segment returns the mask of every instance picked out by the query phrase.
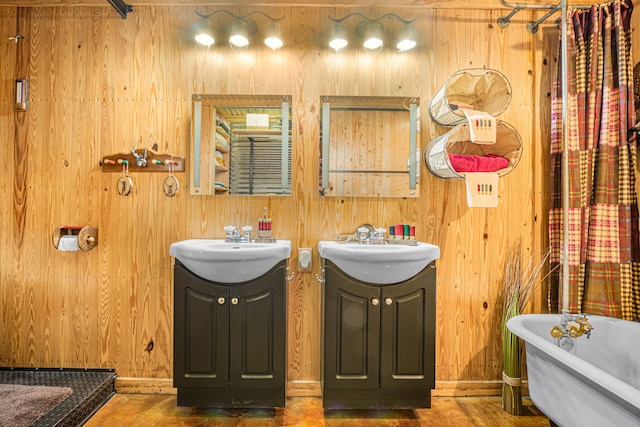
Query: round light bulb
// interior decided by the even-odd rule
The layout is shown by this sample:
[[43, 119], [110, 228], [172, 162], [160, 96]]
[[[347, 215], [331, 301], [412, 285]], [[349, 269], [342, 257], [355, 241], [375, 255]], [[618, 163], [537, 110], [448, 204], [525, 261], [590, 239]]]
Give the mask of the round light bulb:
[[370, 51], [379, 49], [383, 46], [383, 42], [382, 39], [376, 37], [372, 37], [364, 41], [364, 48]]
[[329, 46], [337, 52], [338, 51], [344, 48], [348, 45], [348, 43], [346, 39], [340, 37], [336, 37], [330, 41]]
[[397, 47], [400, 52], [406, 51], [412, 49], [416, 46], [416, 42], [414, 40], [408, 39], [402, 39], [404, 40], [400, 40], [397, 44]]
[[229, 41], [232, 45], [233, 46], [238, 47], [240, 48], [247, 47], [249, 43], [248, 39], [244, 36], [240, 34], [235, 34], [230, 37]]
[[195, 36], [195, 38], [196, 42], [207, 47], [209, 47], [214, 44], [215, 40], [212, 36], [206, 33], [200, 33]]
[[283, 41], [279, 38], [274, 36], [272, 37], [267, 37], [265, 40], [265, 45], [266, 45], [274, 50], [282, 47], [283, 45]]

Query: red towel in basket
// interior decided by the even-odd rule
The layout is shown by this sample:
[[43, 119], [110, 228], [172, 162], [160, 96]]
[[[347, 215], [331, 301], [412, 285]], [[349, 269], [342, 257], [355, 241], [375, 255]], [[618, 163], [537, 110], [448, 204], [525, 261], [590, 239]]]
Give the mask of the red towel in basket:
[[494, 154], [487, 154], [483, 156], [454, 154], [448, 153], [449, 160], [453, 168], [456, 172], [494, 172], [507, 167], [510, 162], [507, 158]]

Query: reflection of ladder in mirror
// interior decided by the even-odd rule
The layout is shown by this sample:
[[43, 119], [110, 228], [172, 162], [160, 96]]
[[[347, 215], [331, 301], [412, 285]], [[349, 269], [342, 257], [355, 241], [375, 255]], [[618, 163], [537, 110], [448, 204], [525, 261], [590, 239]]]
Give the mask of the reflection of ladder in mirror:
[[[405, 102], [409, 101], [410, 128], [409, 151], [409, 157], [407, 167], [409, 175], [409, 190], [416, 190], [418, 177], [419, 177], [417, 160], [419, 156], [419, 149], [417, 144], [418, 122], [418, 104], [413, 98], [403, 98], [399, 105], [374, 105], [370, 103], [371, 97], [332, 97], [324, 96], [322, 106], [321, 135], [321, 187], [325, 190], [330, 187], [330, 183], [329, 174], [333, 172], [352, 173], [407, 173], [407, 171], [401, 170], [333, 170], [330, 168], [331, 128], [331, 118], [332, 100], [339, 102], [335, 103], [333, 109], [360, 110], [406, 110], [406, 106]], [[344, 105], [345, 101], [355, 105]], [[361, 105], [359, 105], [358, 98], [361, 98]], [[385, 98], [380, 98], [383, 103]]]
[[[250, 151], [253, 151], [254, 143], [261, 139], [274, 140], [274, 136], [280, 136], [279, 143], [280, 141], [281, 152], [280, 156], [281, 160], [281, 172], [280, 181], [282, 190], [285, 191], [290, 187], [289, 176], [289, 161], [291, 146], [291, 135], [289, 119], [290, 115], [290, 107], [289, 102], [285, 100], [281, 105], [281, 118], [280, 130], [276, 129], [248, 129], [234, 129], [234, 135], [242, 135], [248, 138], [252, 147]], [[250, 159], [250, 168], [253, 172], [254, 166], [254, 156], [252, 152]], [[251, 182], [250, 186], [251, 190], [250, 194], [253, 194], [253, 185]], [[249, 179], [253, 180], [253, 174], [251, 174]], [[270, 127], [268, 121], [265, 126]]]
[[[249, 183], [248, 188], [248, 194], [254, 194], [254, 172], [256, 168], [256, 156], [255, 152], [256, 144], [265, 143], [277, 143], [280, 147], [280, 187], [282, 194], [285, 194], [290, 187], [289, 168], [291, 145], [291, 131], [289, 128], [289, 116], [282, 116], [282, 129], [254, 130], [250, 130], [242, 128], [232, 128], [232, 146], [237, 148], [238, 144], [233, 144], [233, 142], [249, 142], [249, 152], [248, 156], [249, 162], [247, 166]], [[288, 113], [288, 105], [282, 105], [284, 113]], [[234, 166], [238, 166], [233, 161]], [[277, 188], [274, 184], [273, 189]]]

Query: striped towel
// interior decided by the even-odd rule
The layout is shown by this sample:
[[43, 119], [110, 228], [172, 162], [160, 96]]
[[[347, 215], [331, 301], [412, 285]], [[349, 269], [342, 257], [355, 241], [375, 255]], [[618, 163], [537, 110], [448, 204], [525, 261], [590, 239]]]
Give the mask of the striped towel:
[[485, 112], [465, 109], [462, 110], [467, 118], [470, 131], [470, 138], [472, 142], [479, 144], [494, 144], [496, 141], [496, 118]]
[[498, 207], [498, 175], [494, 172], [475, 172], [473, 173], [464, 173], [467, 193], [468, 207]]

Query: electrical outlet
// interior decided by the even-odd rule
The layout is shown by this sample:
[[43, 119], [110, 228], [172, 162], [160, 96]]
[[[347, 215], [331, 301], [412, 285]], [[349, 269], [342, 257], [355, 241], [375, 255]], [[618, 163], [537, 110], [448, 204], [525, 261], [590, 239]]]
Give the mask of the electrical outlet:
[[312, 248], [298, 248], [298, 271], [312, 271], [312, 257], [313, 253]]

